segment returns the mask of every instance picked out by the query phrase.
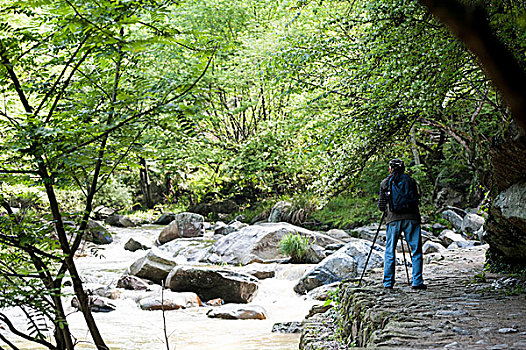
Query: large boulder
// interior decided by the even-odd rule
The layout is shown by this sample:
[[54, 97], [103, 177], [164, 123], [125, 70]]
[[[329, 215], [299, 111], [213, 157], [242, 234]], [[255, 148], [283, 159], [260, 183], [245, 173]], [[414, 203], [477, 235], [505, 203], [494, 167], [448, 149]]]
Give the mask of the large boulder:
[[92, 220], [88, 220], [87, 228], [87, 232], [84, 236], [85, 240], [90, 241], [96, 244], [109, 244], [113, 242], [112, 234], [103, 226], [97, 222]]
[[[332, 283], [355, 277], [364, 269], [366, 260], [368, 255], [371, 250], [372, 242], [365, 240], [355, 238], [335, 253], [329, 256], [323, 260], [311, 270], [305, 273], [294, 287], [295, 293], [303, 294], [315, 288]], [[376, 244], [372, 251], [370, 259], [367, 268], [369, 269], [383, 266], [383, 261], [384, 249]]]
[[176, 215], [173, 221], [166, 227], [162, 230], [160, 234], [158, 239], [161, 244], [164, 244], [168, 242], [178, 238], [189, 237], [196, 237], [204, 235], [204, 217], [201, 215], [193, 213], [185, 212]]
[[251, 305], [227, 304], [213, 309], [207, 312], [207, 316], [211, 318], [232, 319], [254, 319], [263, 320], [267, 318], [265, 309], [260, 306]]
[[309, 291], [324, 285], [343, 280], [343, 279], [355, 277], [357, 273], [357, 263], [354, 258], [338, 251], [325, 259], [312, 270], [307, 272], [304, 276], [303, 275], [294, 287], [294, 291], [300, 294], [304, 294]]
[[473, 213], [468, 213], [463, 219], [461, 226], [461, 231], [470, 234], [472, 234], [476, 232], [483, 227], [485, 220], [484, 218], [478, 215]]
[[117, 210], [103, 206], [98, 206], [93, 210], [93, 214], [97, 220], [103, 220], [110, 216], [114, 214]]
[[452, 224], [455, 229], [460, 230], [461, 230], [463, 219], [463, 217], [453, 210], [449, 209], [442, 212], [442, 218], [448, 221]]
[[224, 269], [215, 269], [202, 267], [182, 266], [176, 266], [169, 274], [166, 280], [166, 286], [173, 291], [180, 292], [195, 292], [204, 300], [209, 300], [217, 298], [221, 298], [227, 303], [249, 303], [255, 296], [258, 289], [258, 280], [252, 276]]
[[[328, 231], [325, 234], [331, 237], [341, 241], [346, 242], [350, 241], [352, 237], [352, 235], [351, 235], [345, 231], [340, 229], [332, 229]], [[361, 238], [363, 237], [358, 237]]]
[[169, 242], [159, 247], [159, 249], [165, 252], [172, 257], [179, 263], [184, 264], [182, 263], [193, 262], [198, 261], [204, 258], [208, 252], [208, 250], [214, 242], [213, 240], [207, 238], [198, 237], [194, 238], [180, 238]]
[[129, 274], [142, 278], [150, 280], [158, 284], [162, 284], [162, 283], [176, 264], [175, 260], [164, 252], [159, 249], [154, 247], [144, 256], [135, 261], [129, 268]]
[[490, 210], [490, 217], [485, 226], [486, 230], [485, 241], [490, 244], [490, 251], [504, 257], [508, 261], [526, 266], [526, 182], [521, 182], [513, 185], [501, 192], [496, 198]]
[[324, 247], [328, 245], [342, 242], [326, 235], [318, 233], [286, 223], [261, 223], [254, 225], [245, 227], [238, 231], [230, 234], [219, 239], [210, 249], [207, 256], [201, 261], [211, 263], [221, 263], [246, 265], [254, 262], [258, 262], [262, 263], [276, 261], [280, 259], [286, 258], [280, 251], [278, 246], [283, 237], [291, 233], [296, 233], [310, 238], [310, 242], [319, 246]]
[[240, 272], [251, 275], [255, 277], [260, 280], [275, 277], [276, 273], [276, 264], [270, 264], [252, 263], [241, 268], [239, 271]]
[[350, 234], [354, 237], [371, 241], [373, 241], [378, 231], [378, 234], [376, 242], [378, 244], [385, 246], [386, 234], [386, 230], [381, 228], [379, 232], [378, 230], [378, 223], [369, 225], [353, 229]]
[[112, 215], [107, 217], [104, 221], [106, 224], [117, 227], [135, 227], [136, 225], [134, 222], [127, 217], [123, 215], [115, 214]]
[[458, 234], [451, 230], [446, 229], [439, 235], [439, 239], [443, 242], [445, 246], [449, 246], [451, 243], [456, 242], [465, 241], [465, 239], [459, 234]]
[[162, 214], [161, 215], [161, 216], [156, 219], [153, 223], [153, 224], [160, 225], [167, 225], [171, 223], [175, 218], [176, 214], [174, 213], [167, 212]]
[[162, 293], [155, 293], [155, 295], [150, 295], [143, 298], [138, 301], [140, 308], [144, 310], [172, 310], [183, 309], [202, 306], [202, 303], [197, 294], [190, 292], [183, 292], [179, 293], [170, 291], [165, 289]]

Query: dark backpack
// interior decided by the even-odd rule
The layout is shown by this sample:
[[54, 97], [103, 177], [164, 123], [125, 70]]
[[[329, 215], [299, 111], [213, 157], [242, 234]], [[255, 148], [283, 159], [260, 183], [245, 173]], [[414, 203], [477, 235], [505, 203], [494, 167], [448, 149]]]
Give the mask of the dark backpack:
[[389, 198], [390, 210], [395, 213], [408, 213], [417, 210], [419, 197], [415, 182], [409, 175], [405, 174], [400, 175], [393, 175], [388, 179]]

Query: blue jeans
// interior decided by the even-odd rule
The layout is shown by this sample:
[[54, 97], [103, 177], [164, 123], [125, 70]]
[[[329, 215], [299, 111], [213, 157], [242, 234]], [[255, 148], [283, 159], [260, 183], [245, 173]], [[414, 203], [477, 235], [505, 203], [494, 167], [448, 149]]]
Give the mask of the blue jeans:
[[412, 285], [417, 286], [423, 284], [422, 272], [423, 268], [421, 230], [419, 222], [415, 220], [400, 220], [389, 223], [387, 226], [386, 237], [386, 247], [384, 261], [384, 276], [383, 283], [384, 287], [393, 287], [395, 280], [396, 247], [402, 231], [405, 233], [405, 237], [410, 246], [412, 254]]

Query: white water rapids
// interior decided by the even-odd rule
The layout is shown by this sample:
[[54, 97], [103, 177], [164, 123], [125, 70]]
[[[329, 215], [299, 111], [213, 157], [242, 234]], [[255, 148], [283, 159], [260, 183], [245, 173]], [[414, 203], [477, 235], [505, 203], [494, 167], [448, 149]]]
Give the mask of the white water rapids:
[[[165, 311], [166, 329], [169, 336], [170, 350], [227, 350], [289, 350], [298, 348], [299, 334], [283, 334], [271, 332], [273, 324], [279, 322], [302, 321], [315, 301], [295, 294], [292, 287], [309, 265], [279, 265], [275, 278], [261, 280], [257, 296], [250, 304], [262, 306], [267, 312], [267, 320], [227, 320], [208, 318], [206, 314], [210, 307], [202, 307]], [[94, 313], [97, 324], [109, 348], [113, 350], [126, 350], [143, 349], [148, 350], [167, 349], [164, 332], [162, 311], [147, 311], [141, 310], [134, 299], [138, 292], [121, 290], [121, 298], [110, 301], [116, 306], [116, 310], [108, 313]], [[148, 226], [140, 228], [124, 229], [111, 228], [114, 235], [114, 242], [106, 246], [100, 246], [103, 257], [89, 256], [77, 258], [76, 262], [86, 287], [105, 285], [115, 286], [118, 279], [135, 260], [144, 255], [145, 251], [129, 252], [122, 247], [132, 235], [142, 235], [152, 238], [157, 237], [162, 226]], [[73, 334], [81, 342], [76, 349], [94, 349], [82, 315], [70, 306], [69, 299], [65, 304], [70, 314], [67, 319]], [[18, 327], [24, 327], [25, 321], [16, 310], [6, 310], [7, 314], [12, 317]], [[33, 343], [16, 342], [20, 349], [41, 349]]]

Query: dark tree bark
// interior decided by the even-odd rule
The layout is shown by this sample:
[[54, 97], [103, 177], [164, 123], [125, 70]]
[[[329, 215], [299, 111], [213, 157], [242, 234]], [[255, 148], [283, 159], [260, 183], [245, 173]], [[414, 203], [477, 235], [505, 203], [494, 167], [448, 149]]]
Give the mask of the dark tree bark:
[[526, 73], [507, 47], [495, 36], [488, 22], [486, 11], [480, 7], [469, 7], [456, 0], [419, 0], [421, 4], [427, 7], [431, 13], [447, 26], [450, 31], [464, 43], [467, 47], [478, 59], [484, 71], [500, 92], [512, 111], [512, 115], [517, 124], [526, 131], [526, 83]]

